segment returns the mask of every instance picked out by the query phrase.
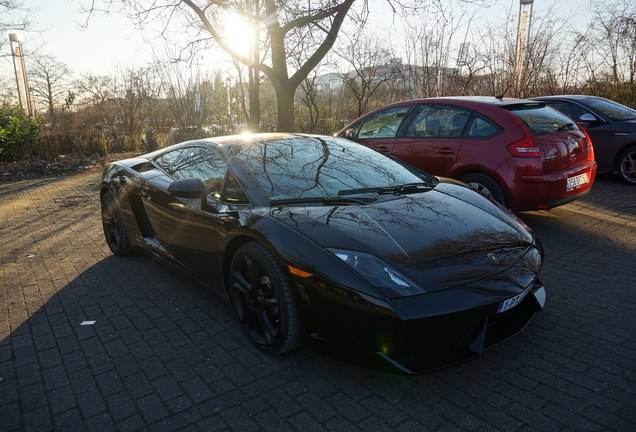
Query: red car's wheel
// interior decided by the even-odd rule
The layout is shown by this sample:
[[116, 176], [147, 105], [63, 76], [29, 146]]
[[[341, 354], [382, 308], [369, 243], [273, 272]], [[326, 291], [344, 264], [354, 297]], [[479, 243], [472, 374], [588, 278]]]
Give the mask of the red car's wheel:
[[490, 197], [504, 206], [508, 207], [507, 201], [504, 193], [502, 189], [496, 181], [488, 175], [479, 173], [475, 173], [464, 176], [461, 180], [484, 195]]

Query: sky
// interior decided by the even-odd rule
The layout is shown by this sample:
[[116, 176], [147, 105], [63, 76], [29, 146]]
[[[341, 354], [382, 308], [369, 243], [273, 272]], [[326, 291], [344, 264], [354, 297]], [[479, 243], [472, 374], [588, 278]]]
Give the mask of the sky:
[[[40, 53], [51, 55], [69, 66], [76, 76], [87, 73], [100, 74], [114, 74], [119, 69], [126, 67], [144, 66], [152, 60], [152, 42], [146, 41], [128, 18], [118, 15], [96, 15], [91, 17], [87, 28], [81, 28], [86, 22], [87, 15], [80, 12], [80, 6], [89, 4], [91, 0], [23, 0], [24, 4], [33, 11], [31, 15], [34, 23], [34, 31], [24, 33], [24, 52], [35, 49]], [[534, 9], [538, 11], [556, 4], [558, 13], [572, 14], [573, 19], [585, 22], [588, 13], [587, 8], [580, 6], [588, 0], [535, 0]], [[383, 32], [390, 28], [392, 21], [386, 17], [392, 16], [385, 0], [371, 0], [371, 14], [370, 19], [378, 28], [375, 32]], [[518, 0], [501, 0], [489, 2], [493, 5], [479, 14], [483, 17], [505, 17], [508, 8], [513, 4], [515, 13], [518, 7]], [[0, 71], [6, 80], [6, 69], [12, 74], [10, 59], [5, 57], [3, 67]], [[2, 49], [9, 50], [8, 43]]]

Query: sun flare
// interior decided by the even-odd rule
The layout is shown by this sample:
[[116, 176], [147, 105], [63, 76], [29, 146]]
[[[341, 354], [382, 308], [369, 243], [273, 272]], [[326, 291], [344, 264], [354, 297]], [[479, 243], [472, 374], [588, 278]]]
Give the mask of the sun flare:
[[235, 12], [230, 12], [226, 15], [224, 30], [224, 38], [230, 48], [245, 56], [249, 55], [253, 43], [254, 31], [253, 25], [241, 15]]

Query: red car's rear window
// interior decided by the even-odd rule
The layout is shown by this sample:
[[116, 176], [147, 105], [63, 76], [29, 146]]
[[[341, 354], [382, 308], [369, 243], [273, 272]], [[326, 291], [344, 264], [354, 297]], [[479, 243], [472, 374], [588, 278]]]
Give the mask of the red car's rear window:
[[508, 109], [511, 113], [521, 119], [533, 135], [539, 135], [548, 134], [570, 130], [578, 130], [578, 128], [572, 119], [551, 108], [544, 106], [521, 106], [517, 107], [512, 107]]

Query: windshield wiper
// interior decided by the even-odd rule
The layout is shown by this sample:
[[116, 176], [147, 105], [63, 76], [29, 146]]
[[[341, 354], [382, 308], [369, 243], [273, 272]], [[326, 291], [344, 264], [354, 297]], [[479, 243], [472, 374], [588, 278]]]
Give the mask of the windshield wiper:
[[376, 193], [382, 195], [389, 194], [400, 195], [404, 194], [417, 193], [430, 190], [436, 186], [432, 183], [409, 183], [396, 186], [386, 187], [377, 187], [365, 188], [342, 190], [338, 192], [339, 196], [353, 195], [371, 193]]
[[297, 198], [274, 199], [270, 200], [270, 205], [274, 206], [277, 205], [300, 204], [312, 204], [335, 205], [365, 204], [377, 201], [377, 198], [354, 198], [332, 197], [301, 197]]

